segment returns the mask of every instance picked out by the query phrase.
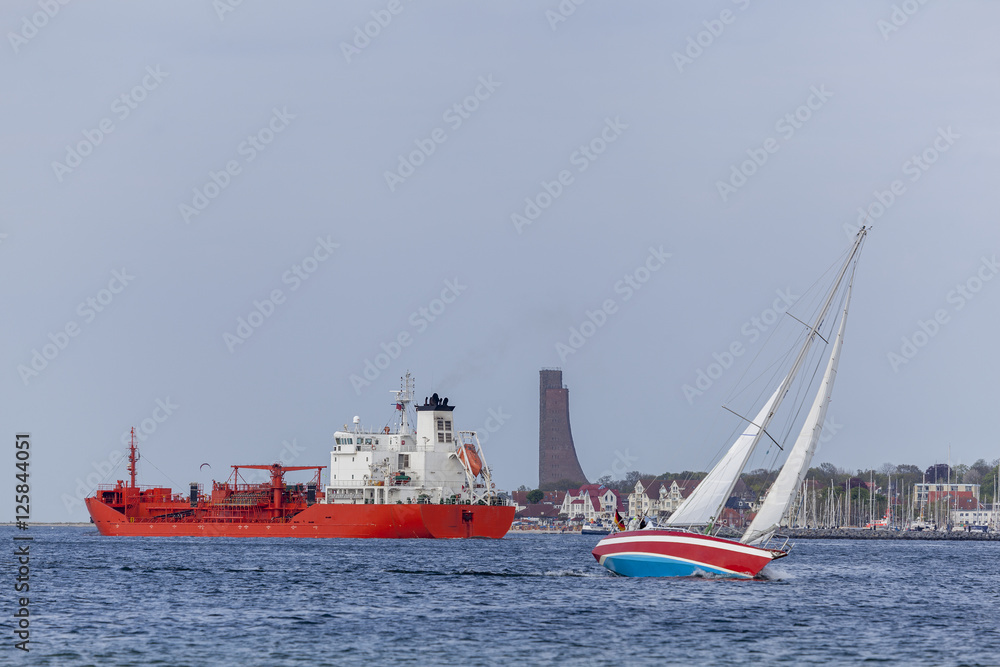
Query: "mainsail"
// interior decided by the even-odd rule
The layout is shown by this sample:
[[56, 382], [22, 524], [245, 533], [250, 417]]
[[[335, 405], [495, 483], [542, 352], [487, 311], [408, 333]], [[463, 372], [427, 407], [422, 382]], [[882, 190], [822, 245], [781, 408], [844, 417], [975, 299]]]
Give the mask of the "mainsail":
[[776, 480], [767, 494], [761, 507], [740, 542], [751, 544], [762, 543], [772, 536], [786, 513], [802, 483], [818, 444], [830, 400], [842, 346], [850, 299], [850, 287], [848, 287], [842, 318], [825, 373], [815, 400], [792, 449]]
[[759, 440], [760, 426], [770, 413], [778, 397], [779, 388], [774, 393], [756, 417], [736, 440], [724, 457], [717, 463], [691, 494], [666, 521], [667, 526], [699, 526], [711, 524], [721, 511]]
[[863, 243], [867, 230], [863, 227], [857, 234], [855, 241], [825, 298], [790, 370], [775, 393], [744, 435], [740, 436], [729, 451], [689, 497], [666, 522], [668, 526], [711, 525], [718, 516], [751, 454], [777, 412], [804, 363], [812, 345], [851, 264], [855, 259]]

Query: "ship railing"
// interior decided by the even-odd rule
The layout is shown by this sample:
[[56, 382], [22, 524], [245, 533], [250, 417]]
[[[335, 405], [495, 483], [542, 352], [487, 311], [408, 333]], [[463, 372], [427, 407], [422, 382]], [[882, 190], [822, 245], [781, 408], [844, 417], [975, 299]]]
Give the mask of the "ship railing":
[[326, 486], [337, 488], [359, 488], [367, 484], [371, 484], [361, 480], [334, 480], [327, 483]]
[[365, 499], [364, 493], [358, 492], [356, 493], [347, 493], [331, 495], [326, 500], [327, 503], [332, 504], [356, 503], [356, 501], [361, 501]]
[[224, 499], [215, 504], [228, 507], [251, 507], [268, 503], [270, 498], [270, 493], [266, 490], [256, 490], [252, 491], [238, 491], [228, 496]]
[[789, 541], [790, 543], [790, 536], [775, 533], [763, 543], [758, 546], [763, 549], [770, 551], [778, 551], [786, 553], [790, 550]]
[[[97, 485], [96, 490], [101, 491], [109, 491], [121, 488], [132, 488], [125, 485], [120, 487], [116, 484], [103, 483]], [[155, 489], [161, 489], [168, 488], [161, 485], [138, 485], [135, 487], [141, 491], [147, 491]]]
[[218, 491], [229, 491], [233, 493], [244, 492], [270, 492], [271, 488], [270, 483], [266, 482], [254, 482], [252, 483], [216, 483], [213, 490]]

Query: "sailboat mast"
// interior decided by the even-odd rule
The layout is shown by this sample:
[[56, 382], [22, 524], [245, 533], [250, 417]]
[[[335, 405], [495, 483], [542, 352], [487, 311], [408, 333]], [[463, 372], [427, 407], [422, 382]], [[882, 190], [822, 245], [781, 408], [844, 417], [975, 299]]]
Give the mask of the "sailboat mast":
[[869, 516], [870, 520], [869, 523], [874, 527], [875, 516], [874, 505], [874, 471], [873, 467], [870, 471], [869, 498]]
[[[791, 368], [771, 400], [771, 407], [757, 425], [758, 430], [748, 449], [751, 453], [765, 434], [770, 423], [779, 409], [781, 403], [790, 390], [792, 384], [803, 365], [822, 324], [825, 320], [843, 280], [859, 251], [868, 231], [867, 227], [862, 227], [858, 232], [854, 242], [829, 291]], [[717, 517], [731, 494], [739, 475], [733, 480], [718, 509], [713, 516]]]
[[812, 326], [808, 335], [793, 364], [791, 369], [779, 388], [777, 398], [760, 426], [760, 430], [757, 435], [754, 444], [764, 435], [770, 422], [773, 418], [801, 368], [818, 333], [819, 328], [825, 319], [839, 289], [842, 281], [861, 246], [867, 233], [867, 227], [862, 227], [858, 232], [855, 241], [830, 290]]
[[[841, 267], [829, 291], [791, 368], [778, 390], [770, 410], [759, 425], [759, 429], [750, 448], [751, 452], [767, 430], [768, 426], [778, 410], [782, 401], [789, 391], [794, 380], [804, 363], [821, 326], [826, 318], [841, 284], [851, 265], [858, 253], [867, 233], [867, 227], [862, 227], [859, 231], [845, 261]], [[735, 479], [732, 486], [735, 487]]]
[[850, 495], [851, 479], [849, 474], [846, 484], [846, 512], [847, 526], [851, 527]]

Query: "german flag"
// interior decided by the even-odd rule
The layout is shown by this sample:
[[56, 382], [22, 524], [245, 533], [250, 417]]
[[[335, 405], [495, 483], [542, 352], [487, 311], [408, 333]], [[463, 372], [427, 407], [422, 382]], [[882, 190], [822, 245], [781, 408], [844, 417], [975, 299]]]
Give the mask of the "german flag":
[[623, 519], [616, 509], [614, 516], [614, 522], [615, 528], [619, 531], [626, 531], [626, 525]]

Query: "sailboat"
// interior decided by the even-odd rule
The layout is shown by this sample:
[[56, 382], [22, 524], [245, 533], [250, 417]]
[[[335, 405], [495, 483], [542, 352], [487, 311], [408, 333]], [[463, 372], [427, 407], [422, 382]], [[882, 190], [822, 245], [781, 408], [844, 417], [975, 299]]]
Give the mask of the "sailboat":
[[[810, 325], [797, 355], [778, 386], [725, 454], [689, 496], [666, 521], [663, 528], [614, 532], [601, 540], [592, 552], [597, 561], [615, 574], [636, 577], [662, 577], [708, 575], [738, 578], [754, 578], [771, 562], [788, 555], [790, 548], [787, 537], [781, 542], [777, 533], [802, 484], [818, 445], [830, 399], [842, 347], [855, 270], [869, 228], [862, 227]], [[768, 428], [801, 371], [817, 338], [824, 340], [820, 330], [844, 284], [839, 325], [817, 393], [795, 442], [755, 516], [740, 539], [730, 539], [711, 534], [735, 486], [755, 449], [765, 436], [776, 443]]]

